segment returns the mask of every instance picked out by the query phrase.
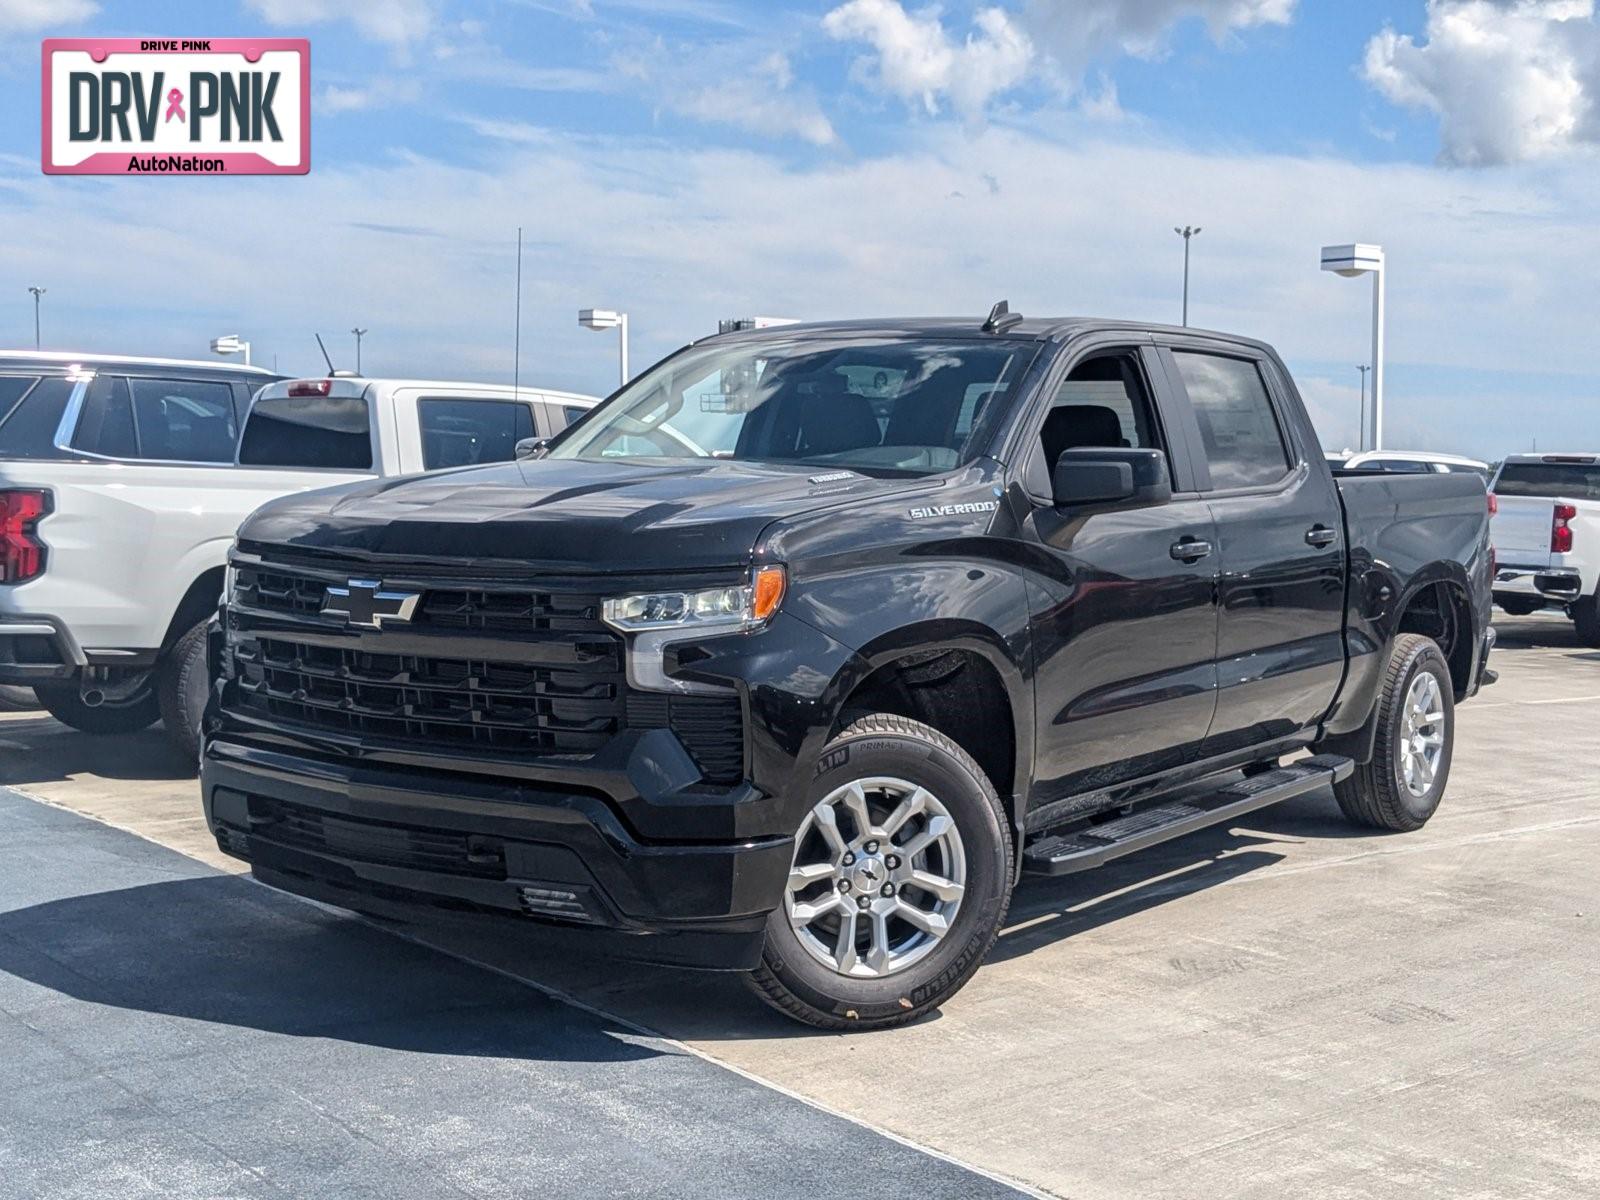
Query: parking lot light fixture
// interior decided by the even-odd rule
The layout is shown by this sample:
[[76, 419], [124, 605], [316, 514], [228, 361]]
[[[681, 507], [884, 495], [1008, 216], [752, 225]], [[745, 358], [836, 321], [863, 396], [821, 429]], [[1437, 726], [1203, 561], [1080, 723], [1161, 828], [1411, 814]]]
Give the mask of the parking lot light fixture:
[[580, 310], [578, 314], [578, 323], [585, 328], [597, 331], [608, 331], [616, 328], [619, 332], [620, 384], [625, 385], [629, 379], [628, 340], [628, 314], [614, 310], [590, 308]]
[[242, 354], [244, 363], [248, 366], [251, 362], [250, 355], [251, 346], [250, 342], [242, 340], [237, 334], [219, 336], [210, 342], [210, 348], [213, 353], [226, 356], [236, 354]]
[[1384, 379], [1384, 355], [1385, 255], [1382, 246], [1368, 244], [1325, 245], [1321, 251], [1321, 269], [1350, 279], [1369, 273], [1373, 279], [1371, 374], [1372, 378], [1369, 426], [1363, 430], [1363, 442], [1372, 450], [1382, 450]]
[[41, 348], [40, 325], [40, 299], [47, 289], [43, 287], [30, 285], [27, 290], [32, 294], [34, 300], [35, 314], [35, 347], [36, 351]]

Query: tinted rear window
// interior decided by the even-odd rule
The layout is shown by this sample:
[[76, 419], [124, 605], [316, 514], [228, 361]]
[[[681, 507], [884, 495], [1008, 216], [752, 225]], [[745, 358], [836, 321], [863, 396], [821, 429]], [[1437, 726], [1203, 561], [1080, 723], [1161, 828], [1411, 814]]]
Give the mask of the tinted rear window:
[[9, 412], [0, 423], [0, 458], [27, 459], [50, 459], [67, 457], [54, 446], [54, 438], [75, 383], [59, 376], [40, 380], [19, 402], [14, 402]]
[[138, 457], [150, 460], [185, 462], [232, 463], [239, 436], [230, 384], [190, 380], [164, 380], [132, 377], [128, 380], [138, 441]]
[[1600, 463], [1580, 464], [1556, 463], [1506, 463], [1492, 488], [1497, 495], [1547, 498], [1600, 499]]
[[242, 465], [317, 468], [364, 471], [372, 469], [372, 450], [368, 404], [364, 397], [262, 397], [251, 409], [240, 445], [239, 460]]

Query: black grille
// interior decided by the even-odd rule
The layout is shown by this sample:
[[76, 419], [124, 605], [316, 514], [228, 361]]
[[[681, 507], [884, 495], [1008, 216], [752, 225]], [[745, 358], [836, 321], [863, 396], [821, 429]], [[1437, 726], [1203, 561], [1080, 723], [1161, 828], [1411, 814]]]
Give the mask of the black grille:
[[[708, 783], [735, 783], [743, 774], [743, 714], [737, 696], [675, 696], [631, 691], [626, 685], [624, 639], [600, 621], [601, 597], [557, 590], [453, 584], [435, 588], [370, 567], [301, 569], [273, 565], [239, 567], [232, 649], [234, 688], [243, 710], [297, 725], [424, 750], [481, 749], [539, 755], [588, 755], [625, 729], [669, 728], [678, 735]], [[406, 649], [436, 639], [439, 651], [476, 641], [492, 658], [370, 652], [329, 638], [344, 625], [319, 617], [327, 586], [352, 578], [380, 578], [386, 587], [420, 592]]]
[[504, 848], [498, 839], [334, 816], [306, 807], [261, 797], [250, 797], [251, 836], [288, 847], [328, 853], [351, 860], [481, 878], [506, 879]]
[[275, 636], [264, 636], [237, 644], [234, 659], [239, 690], [246, 703], [280, 717], [344, 732], [444, 746], [477, 745], [503, 750], [548, 753], [589, 753], [599, 748], [621, 728], [622, 661], [620, 644], [614, 637], [570, 646], [571, 669], [472, 660], [381, 654], [302, 643]]

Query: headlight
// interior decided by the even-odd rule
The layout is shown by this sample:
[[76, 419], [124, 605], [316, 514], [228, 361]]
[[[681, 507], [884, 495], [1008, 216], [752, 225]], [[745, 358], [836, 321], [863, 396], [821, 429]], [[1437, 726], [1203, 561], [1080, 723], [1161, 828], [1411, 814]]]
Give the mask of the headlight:
[[643, 633], [660, 630], [711, 630], [730, 631], [755, 628], [765, 623], [780, 607], [786, 588], [786, 571], [781, 565], [757, 568], [748, 584], [683, 592], [644, 593], [604, 600], [603, 618], [608, 625], [622, 632]]

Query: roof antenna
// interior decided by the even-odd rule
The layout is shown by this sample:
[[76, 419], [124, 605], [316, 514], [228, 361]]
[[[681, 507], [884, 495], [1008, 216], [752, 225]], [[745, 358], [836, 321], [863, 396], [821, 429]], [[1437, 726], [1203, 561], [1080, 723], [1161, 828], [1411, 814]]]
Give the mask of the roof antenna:
[[329, 378], [335, 376], [337, 372], [322, 340], [319, 333], [313, 333], [316, 340], [327, 365]]
[[1024, 318], [1021, 313], [1011, 313], [1007, 300], [1001, 300], [994, 305], [981, 328], [983, 332], [994, 334], [1001, 333], [1022, 322]]

